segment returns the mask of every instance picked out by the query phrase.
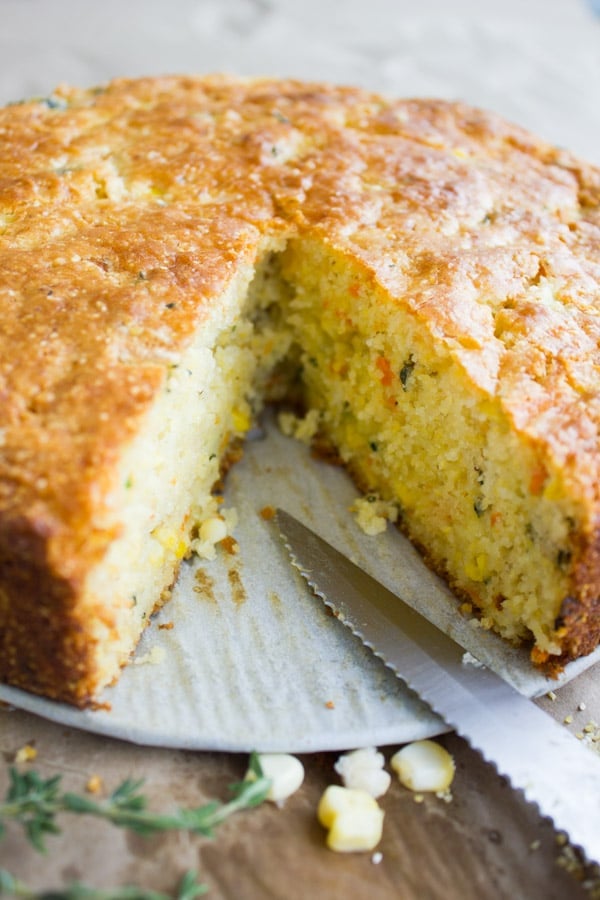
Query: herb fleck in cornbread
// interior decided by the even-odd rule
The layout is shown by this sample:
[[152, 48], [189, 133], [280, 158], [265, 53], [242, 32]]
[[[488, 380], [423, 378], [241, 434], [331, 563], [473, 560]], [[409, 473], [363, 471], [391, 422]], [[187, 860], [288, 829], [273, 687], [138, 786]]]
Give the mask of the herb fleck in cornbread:
[[552, 669], [593, 649], [600, 637], [599, 487], [600, 177], [598, 171], [491, 114], [445, 101], [390, 101], [356, 89], [287, 81], [175, 77], [117, 81], [96, 90], [58, 89], [53, 96], [0, 109], [0, 679], [78, 705], [90, 704], [126, 663], [154, 608], [166, 599], [181, 560], [203, 541], [202, 523], [220, 521], [212, 489], [265, 400], [285, 397], [296, 374], [317, 440], [331, 443], [363, 489], [381, 501], [462, 599], [508, 640], [531, 640], [533, 660]]

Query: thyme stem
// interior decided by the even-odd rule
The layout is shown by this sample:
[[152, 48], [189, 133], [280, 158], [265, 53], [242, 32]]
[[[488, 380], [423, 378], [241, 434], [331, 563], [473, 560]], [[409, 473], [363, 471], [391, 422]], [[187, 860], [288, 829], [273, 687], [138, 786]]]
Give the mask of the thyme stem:
[[[168, 813], [157, 813], [147, 809], [147, 800], [142, 791], [143, 781], [126, 779], [103, 802], [71, 792], [61, 792], [61, 775], [44, 779], [34, 769], [21, 773], [15, 768], [10, 768], [10, 783], [4, 803], [0, 803], [0, 840], [4, 834], [7, 821], [14, 821], [22, 826], [30, 843], [39, 852], [46, 852], [45, 839], [47, 835], [61, 833], [56, 820], [60, 813], [87, 815], [106, 820], [117, 826], [145, 835], [176, 830], [212, 837], [217, 826], [235, 813], [258, 806], [266, 799], [271, 783], [263, 774], [258, 756], [253, 753], [250, 757], [249, 771], [250, 777], [231, 786], [232, 798], [226, 802], [212, 801], [200, 807], [176, 809]], [[206, 886], [197, 882], [195, 872], [185, 872], [174, 897], [134, 886], [103, 890], [76, 883], [55, 891], [37, 892], [0, 867], [0, 895], [37, 900], [193, 900], [206, 892]]]

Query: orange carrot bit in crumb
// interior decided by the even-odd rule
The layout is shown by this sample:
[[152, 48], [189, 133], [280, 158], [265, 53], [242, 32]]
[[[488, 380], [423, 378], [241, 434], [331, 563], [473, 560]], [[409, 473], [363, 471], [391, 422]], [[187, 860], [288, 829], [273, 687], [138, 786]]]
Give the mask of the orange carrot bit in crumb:
[[494, 526], [502, 522], [502, 513], [496, 511], [492, 511], [490, 518], [491, 525]]
[[376, 360], [376, 365], [380, 372], [380, 381], [385, 386], [389, 386], [393, 381], [393, 372], [389, 362], [385, 357], [379, 356]]
[[360, 292], [360, 284], [357, 282], [355, 282], [350, 285], [348, 289], [350, 294], [355, 298], [359, 296]]
[[335, 705], [333, 701], [331, 700], [330, 700], [325, 703], [325, 707], [328, 709], [335, 709]]
[[275, 515], [276, 511], [274, 507], [267, 505], [260, 510], [260, 517], [266, 521], [272, 520]]
[[536, 647], [533, 647], [530, 654], [530, 657], [534, 665], [541, 665], [547, 662], [549, 657], [549, 653], [540, 649]]
[[540, 464], [534, 469], [529, 482], [529, 492], [535, 496], [539, 496], [542, 492], [546, 480], [548, 476], [548, 472], [544, 466]]

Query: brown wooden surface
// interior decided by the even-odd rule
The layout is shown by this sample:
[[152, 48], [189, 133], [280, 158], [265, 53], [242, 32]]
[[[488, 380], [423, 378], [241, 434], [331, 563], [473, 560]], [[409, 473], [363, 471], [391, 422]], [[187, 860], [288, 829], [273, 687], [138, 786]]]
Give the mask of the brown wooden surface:
[[[48, 855], [37, 855], [13, 824], [0, 844], [0, 865], [39, 889], [54, 887], [79, 879], [106, 888], [133, 882], [156, 890], [173, 891], [183, 871], [196, 868], [209, 888], [210, 900], [389, 900], [481, 900], [485, 898], [577, 899], [591, 896], [560, 864], [562, 852], [553, 829], [454, 733], [438, 739], [453, 753], [457, 766], [451, 804], [429, 795], [421, 804], [395, 780], [381, 803], [386, 813], [380, 864], [373, 863], [371, 854], [340, 855], [327, 850], [315, 813], [320, 794], [328, 784], [337, 781], [333, 768], [337, 753], [302, 756], [307, 775], [302, 789], [280, 809], [271, 804], [240, 814], [222, 825], [215, 840], [175, 833], [147, 838], [129, 834], [103, 822], [64, 814], [62, 835], [48, 838]], [[20, 748], [29, 743], [37, 750], [36, 762], [20, 764], [47, 774], [62, 773], [65, 788], [82, 792], [90, 776], [101, 775], [106, 792], [128, 776], [146, 779], [146, 791], [152, 809], [201, 804], [211, 798], [226, 798], [228, 784], [243, 777], [248, 759], [239, 755], [196, 753], [140, 747], [71, 730], [16, 710], [0, 708], [0, 793], [6, 792], [9, 766]], [[572, 730], [581, 730], [589, 721], [600, 721], [600, 703], [596, 702], [594, 670], [562, 689], [557, 700], [540, 701], [558, 720], [573, 714]], [[384, 748], [387, 760], [395, 748]], [[587, 704], [584, 712], [577, 709], [582, 700]]]

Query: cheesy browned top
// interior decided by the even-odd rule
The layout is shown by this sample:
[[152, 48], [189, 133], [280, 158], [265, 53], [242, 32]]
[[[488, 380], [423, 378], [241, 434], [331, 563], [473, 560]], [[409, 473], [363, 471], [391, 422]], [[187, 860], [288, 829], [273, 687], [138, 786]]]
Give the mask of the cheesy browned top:
[[91, 91], [60, 87], [51, 97], [14, 105], [0, 110], [0, 531], [18, 536], [27, 521], [41, 535], [53, 534], [58, 554], [79, 530], [79, 556], [65, 553], [76, 577], [79, 558], [99, 553], [109, 536], [81, 532], [122, 448], [165, 380], [169, 362], [198, 326], [242, 260], [253, 261], [265, 235], [314, 233], [353, 257], [388, 292], [390, 302], [406, 305], [455, 356], [477, 387], [499, 397], [514, 426], [569, 472], [577, 472], [590, 508], [597, 508], [599, 486], [600, 172], [495, 116], [458, 103], [422, 100], [390, 101], [362, 90], [276, 80], [170, 77], [117, 81]]

